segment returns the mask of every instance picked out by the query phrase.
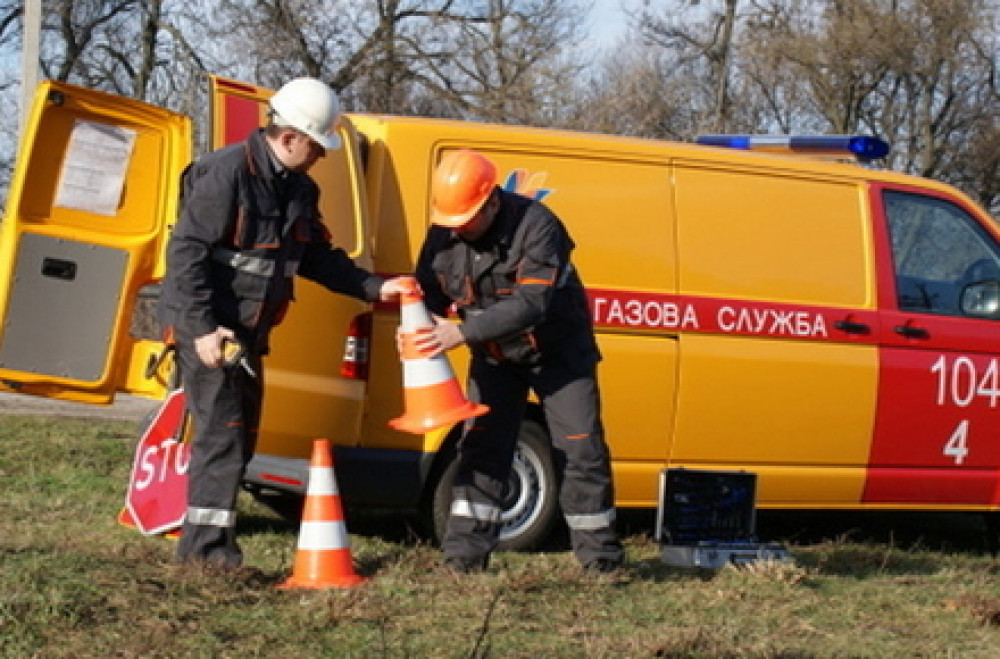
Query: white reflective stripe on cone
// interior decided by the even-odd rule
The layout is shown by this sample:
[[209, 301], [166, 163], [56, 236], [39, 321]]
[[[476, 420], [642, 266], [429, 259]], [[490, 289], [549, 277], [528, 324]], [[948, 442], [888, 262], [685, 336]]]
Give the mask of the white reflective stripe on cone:
[[610, 509], [599, 513], [588, 514], [564, 515], [567, 524], [571, 529], [578, 530], [596, 530], [610, 527], [613, 523], [615, 519], [615, 509]]
[[325, 467], [309, 467], [309, 481], [307, 485], [307, 494], [326, 495], [338, 495], [338, 488], [331, 468]]
[[431, 359], [404, 360], [403, 364], [404, 382], [406, 387], [424, 387], [436, 385], [448, 382], [453, 379], [454, 375], [449, 364], [445, 359], [439, 357]]
[[455, 499], [452, 503], [451, 510], [451, 514], [460, 517], [471, 518], [479, 521], [500, 522], [502, 511], [499, 507], [486, 503], [474, 503], [464, 499]]
[[429, 312], [422, 301], [417, 303], [403, 304], [401, 307], [401, 327], [406, 331], [410, 331], [433, 327], [435, 324]]
[[339, 550], [349, 548], [349, 538], [344, 524], [340, 522], [319, 522], [303, 521], [300, 527], [300, 535], [297, 548], [305, 550]]
[[223, 528], [230, 528], [235, 526], [236, 520], [236, 512], [232, 510], [211, 508], [195, 507], [188, 507], [186, 515], [186, 520], [192, 524], [206, 526], [213, 526]]

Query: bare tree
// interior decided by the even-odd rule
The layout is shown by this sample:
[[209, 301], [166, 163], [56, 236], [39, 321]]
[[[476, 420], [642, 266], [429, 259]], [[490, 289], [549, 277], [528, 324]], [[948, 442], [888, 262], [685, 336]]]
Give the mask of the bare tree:
[[887, 138], [893, 146], [892, 164], [895, 168], [968, 186], [973, 180], [984, 186], [986, 177], [971, 170], [967, 151], [972, 149], [971, 135], [996, 126], [996, 92], [992, 85], [997, 4], [994, 0], [968, 0], [960, 4], [931, 0], [803, 0], [797, 3], [770, 0], [755, 3], [759, 10], [753, 27], [756, 49], [745, 43], [745, 70], [754, 72], [754, 88], [747, 93], [775, 97], [780, 94], [796, 97], [799, 116], [783, 123], [790, 130], [817, 129], [827, 132], [871, 132]]
[[348, 108], [380, 112], [435, 114], [535, 123], [545, 121], [544, 103], [566, 88], [576, 69], [573, 63], [560, 57], [561, 46], [569, 46], [579, 37], [580, 19], [576, 3], [556, 0], [367, 0], [356, 2], [341, 0], [324, 3], [322, 11], [317, 11], [317, 3], [304, 0], [259, 0], [250, 7], [238, 0], [220, 3], [221, 20], [214, 38], [254, 44], [256, 66], [248, 74], [254, 82], [272, 87], [295, 75], [309, 74], [323, 79], [340, 92]]
[[657, 48], [657, 54], [631, 57], [631, 64], [600, 80], [601, 95], [590, 99], [605, 110], [629, 104], [608, 91], [642, 78], [646, 88], [654, 84], [661, 99], [679, 104], [669, 118], [636, 126], [636, 118], [651, 116], [652, 98], [628, 109], [628, 119], [615, 109], [614, 132], [691, 136], [699, 131], [873, 133], [890, 140], [893, 168], [956, 183], [987, 204], [996, 204], [1000, 187], [995, 183], [998, 165], [994, 148], [1000, 139], [1000, 114], [996, 78], [998, 45], [996, 35], [998, 1], [970, 0], [960, 3], [923, 0], [674, 0], [648, 6], [635, 18], [644, 46]]
[[[997, 23], [1000, 0], [795, 0], [662, 0], [645, 3], [633, 16], [630, 34], [601, 62], [588, 61], [579, 48], [588, 0], [279, 0], [43, 0], [42, 66], [44, 75], [153, 102], [201, 118], [205, 102], [202, 74], [207, 71], [273, 87], [298, 74], [320, 77], [339, 91], [348, 109], [569, 127], [640, 136], [689, 139], [699, 132], [868, 132], [884, 136], [894, 145], [893, 167], [955, 182], [988, 205], [1000, 204], [1000, 126]], [[0, 56], [16, 57], [20, 46], [22, 0], [0, 0]], [[0, 71], [0, 94], [12, 98], [21, 83], [13, 71]], [[0, 143], [11, 144], [17, 131], [13, 119], [0, 120]], [[12, 160], [13, 147], [0, 152], [0, 187]]]
[[[4, 57], [10, 62], [16, 61], [21, 45], [23, 6], [19, 0], [0, 0], [0, 57]], [[0, 207], [5, 207], [7, 186], [10, 179], [15, 159], [15, 151], [18, 140], [18, 112], [8, 112], [0, 122]], [[16, 72], [17, 66], [10, 66], [0, 70], [0, 102], [6, 102], [7, 107], [19, 107], [19, 95], [22, 82]]]
[[692, 74], [688, 65], [678, 63], [660, 50], [634, 47], [634, 42], [625, 36], [620, 45], [588, 75], [578, 91], [576, 102], [572, 105], [573, 117], [565, 124], [570, 128], [595, 132], [650, 138], [685, 140], [697, 131], [703, 116], [691, 99]]
[[[572, 83], [583, 65], [565, 54], [578, 41], [583, 12], [575, 0], [326, 0], [220, 0], [210, 3], [181, 0], [45, 0], [41, 63], [44, 76], [151, 102], [203, 118], [204, 87], [201, 73], [209, 71], [273, 87], [296, 75], [312, 75], [325, 80], [340, 92], [347, 108], [372, 111], [476, 118], [521, 123], [552, 124], [570, 115]], [[21, 0], [0, 0], [0, 53], [15, 54], [19, 48]], [[18, 85], [14, 76], [0, 77], [0, 90]]]
[[[739, 18], [737, 14], [738, 0], [720, 0], [702, 5], [701, 0], [675, 0], [667, 6], [656, 5], [643, 11], [639, 17], [640, 33], [648, 44], [660, 47], [674, 55], [678, 64], [699, 75], [705, 88], [703, 107], [698, 123], [701, 130], [725, 131], [730, 128], [732, 109], [730, 90], [735, 29]], [[704, 73], [697, 71], [703, 63]]]
[[[192, 4], [184, 0], [44, 0], [40, 68], [44, 77], [111, 92], [187, 112], [205, 104], [197, 99], [203, 87], [201, 77], [202, 62], [186, 34], [197, 22], [189, 13]], [[22, 18], [22, 0], [0, 0], [0, 56], [12, 59], [21, 56]], [[12, 145], [17, 141], [16, 112], [0, 119], [0, 142]], [[6, 187], [15, 154], [13, 147], [0, 150], [0, 188]], [[0, 75], [0, 94], [12, 96], [20, 91], [21, 82], [13, 73]]]
[[442, 15], [422, 41], [411, 44], [419, 55], [420, 66], [415, 70], [419, 80], [457, 116], [507, 123], [548, 124], [558, 121], [567, 99], [568, 81], [575, 79], [583, 67], [561, 54], [564, 49], [571, 49], [578, 40], [582, 24], [578, 4], [556, 0], [488, 0], [480, 3], [455, 3], [451, 11]]
[[96, 82], [104, 82], [94, 75], [85, 57], [88, 51], [98, 51], [110, 26], [118, 25], [123, 14], [129, 14], [134, 8], [136, 0], [111, 0], [107, 2], [88, 0], [51, 0], [46, 3], [43, 30], [43, 45], [45, 52], [42, 57], [41, 68], [44, 76], [56, 80], [67, 81], [74, 77], [86, 84], [92, 85]]
[[[179, 90], [191, 82], [191, 71], [198, 72], [200, 61], [184, 34], [182, 10], [190, 4], [182, 0], [44, 0], [42, 44], [40, 67], [44, 77], [82, 85], [174, 107]], [[12, 55], [20, 50], [20, 2], [16, 0], [0, 0], [0, 52]]]

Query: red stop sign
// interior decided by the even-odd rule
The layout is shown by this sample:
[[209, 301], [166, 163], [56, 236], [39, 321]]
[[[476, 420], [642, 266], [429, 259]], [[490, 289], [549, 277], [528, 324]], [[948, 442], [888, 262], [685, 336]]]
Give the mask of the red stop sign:
[[135, 453], [126, 500], [126, 504], [132, 520], [142, 533], [148, 535], [168, 532], [180, 526], [185, 516], [187, 504], [187, 473], [190, 460], [190, 446], [181, 436], [185, 414], [185, 397], [182, 389], [178, 389], [168, 395], [149, 427], [140, 439]]

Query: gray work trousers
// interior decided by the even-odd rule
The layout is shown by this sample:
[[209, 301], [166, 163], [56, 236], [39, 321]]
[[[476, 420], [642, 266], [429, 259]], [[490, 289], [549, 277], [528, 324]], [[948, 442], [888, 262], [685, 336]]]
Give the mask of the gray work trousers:
[[177, 353], [188, 409], [192, 416], [193, 432], [188, 479], [188, 508], [177, 550], [178, 561], [230, 568], [242, 565], [242, 552], [236, 541], [236, 500], [245, 471], [255, 448], [262, 401], [263, 374], [259, 357], [247, 357], [257, 377], [253, 377], [240, 365], [217, 368], [206, 367], [198, 357], [191, 342], [178, 340]]
[[490, 406], [489, 413], [468, 421], [458, 452], [459, 465], [453, 489], [453, 503], [442, 547], [446, 556], [466, 563], [486, 565], [489, 555], [497, 546], [501, 524], [499, 515], [516, 445], [518, 432], [526, 407], [529, 388], [540, 398], [553, 447], [553, 456], [559, 484], [559, 502], [569, 527], [572, 548], [578, 560], [585, 565], [601, 558], [620, 563], [624, 553], [614, 525], [614, 498], [609, 454], [600, 415], [600, 401], [595, 366], [580, 374], [580, 369], [555, 360], [536, 366], [514, 366], [474, 354], [469, 376], [469, 399]]

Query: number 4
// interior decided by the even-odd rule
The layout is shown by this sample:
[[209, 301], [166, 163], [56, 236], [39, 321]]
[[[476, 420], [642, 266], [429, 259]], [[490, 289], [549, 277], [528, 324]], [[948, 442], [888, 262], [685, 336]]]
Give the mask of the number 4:
[[988, 398], [992, 409], [997, 406], [998, 397], [1000, 397], [1000, 390], [998, 390], [998, 364], [996, 359], [992, 359], [989, 364], [986, 371], [981, 379], [976, 393], [981, 396]]
[[967, 441], [969, 421], [967, 419], [961, 421], [944, 446], [943, 453], [945, 455], [953, 457], [956, 465], [961, 465], [969, 452]]

